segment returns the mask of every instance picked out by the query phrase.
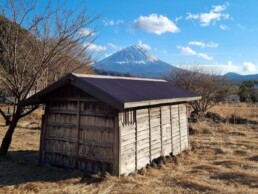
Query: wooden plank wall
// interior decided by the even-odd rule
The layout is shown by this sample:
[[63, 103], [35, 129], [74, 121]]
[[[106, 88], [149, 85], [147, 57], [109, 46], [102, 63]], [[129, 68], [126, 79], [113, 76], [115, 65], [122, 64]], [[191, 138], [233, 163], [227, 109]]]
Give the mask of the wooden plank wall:
[[125, 123], [123, 119], [127, 113], [125, 112], [119, 114], [119, 126], [121, 134], [121, 174], [125, 173], [129, 173], [140, 168], [144, 167], [154, 159], [162, 155], [169, 155], [171, 152], [175, 155], [188, 148], [188, 130], [187, 125], [186, 104], [181, 104], [177, 105], [170, 105], [158, 107], [154, 107], [134, 110], [133, 112], [135, 118], [134, 122], [129, 123]]
[[[63, 91], [59, 91], [51, 96], [50, 102], [46, 105], [46, 121], [43, 131], [43, 144], [41, 147], [43, 155], [42, 160], [43, 163], [49, 163], [53, 165], [77, 169], [89, 172], [100, 172], [104, 171], [115, 172], [117, 167], [114, 167], [114, 160], [116, 149], [114, 146], [117, 142], [117, 138], [115, 138], [115, 117], [117, 113], [113, 108], [108, 105], [73, 88], [68, 87]], [[63, 97], [57, 96], [63, 92]], [[69, 90], [76, 90], [72, 92]]]
[[149, 114], [148, 109], [138, 109], [140, 110], [136, 110], [136, 140], [137, 138], [136, 145], [136, 151], [137, 161], [135, 164], [135, 169], [139, 169], [146, 166], [146, 165], [150, 160], [150, 149], [149, 126]]
[[120, 142], [121, 151], [120, 149], [120, 170], [121, 168], [120, 174], [128, 173], [129, 172], [133, 172], [135, 169], [135, 159], [136, 146], [135, 148], [136, 142], [136, 132], [135, 134], [136, 123], [134, 119], [135, 113], [134, 111], [127, 111], [128, 113], [130, 112], [132, 116], [132, 118], [131, 122], [126, 122], [125, 119], [126, 117], [125, 112], [121, 113], [119, 113], [119, 125], [121, 139]]
[[187, 149], [189, 145], [188, 144], [189, 140], [188, 125], [187, 116], [187, 112], [186, 105], [184, 104], [180, 104], [179, 106], [180, 122], [181, 138], [181, 151]]
[[179, 120], [178, 105], [172, 105], [171, 107], [170, 105], [171, 111], [171, 116], [172, 120], [171, 118], [172, 126], [172, 140], [173, 144], [172, 142], [173, 148], [172, 152], [175, 156], [176, 155], [181, 152], [181, 148], [180, 135], [180, 127], [179, 129], [180, 125]]

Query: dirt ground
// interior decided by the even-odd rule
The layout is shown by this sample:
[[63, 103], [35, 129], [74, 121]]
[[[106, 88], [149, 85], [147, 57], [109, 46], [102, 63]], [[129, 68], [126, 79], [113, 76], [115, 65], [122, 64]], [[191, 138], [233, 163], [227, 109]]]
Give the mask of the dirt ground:
[[[129, 176], [100, 178], [99, 176], [88, 177], [77, 171], [71, 171], [49, 166], [42, 167], [38, 165], [38, 160], [39, 138], [40, 133], [39, 126], [40, 111], [22, 120], [15, 131], [9, 154], [4, 158], [0, 158], [0, 193], [102, 193], [210, 193], [258, 193], [258, 125], [237, 125], [217, 123], [208, 120], [196, 123], [191, 125], [191, 148], [178, 156], [176, 162], [166, 164], [159, 169], [147, 169], [146, 175], [141, 175], [137, 173], [133, 173]], [[257, 119], [258, 110], [258, 106], [250, 106], [245, 104], [227, 105], [214, 107], [213, 111], [225, 116], [235, 113], [242, 117], [250, 119]], [[0, 120], [0, 138], [1, 140], [6, 130], [2, 120]]]

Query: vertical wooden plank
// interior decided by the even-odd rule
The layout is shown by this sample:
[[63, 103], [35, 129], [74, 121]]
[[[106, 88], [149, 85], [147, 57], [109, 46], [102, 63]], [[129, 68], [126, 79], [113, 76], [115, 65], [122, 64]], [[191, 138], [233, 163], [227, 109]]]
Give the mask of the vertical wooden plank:
[[40, 146], [39, 161], [40, 164], [44, 164], [45, 162], [45, 134], [46, 128], [47, 116], [46, 111], [45, 109], [45, 114], [43, 115], [42, 116], [41, 130], [40, 137]]
[[118, 156], [119, 160], [118, 167], [118, 173], [120, 176], [121, 172], [121, 129], [119, 125], [119, 118], [117, 119], [118, 131]]
[[[137, 135], [138, 137], [137, 132], [138, 131], [137, 124], [137, 119], [135, 119], [135, 170], [139, 169], [137, 168], [138, 164], [138, 159], [137, 154], [138, 156], [137, 151], [138, 153], [137, 144], [138, 139]], [[137, 112], [138, 111], [134, 110], [135, 118], [137, 118]]]
[[188, 115], [187, 106], [185, 103], [186, 109], [185, 108], [186, 112], [185, 111], [186, 116], [187, 128], [187, 137], [188, 143], [187, 147], [191, 146], [190, 145], [190, 141], [189, 128]]
[[181, 140], [182, 138], [181, 135], [181, 128], [180, 115], [180, 105], [178, 105], [178, 115], [179, 129], [179, 137], [180, 149], [180, 153], [182, 151], [182, 147], [181, 142], [182, 144]]
[[149, 126], [149, 157], [151, 159], [149, 159], [151, 163], [152, 157], [152, 140], [151, 125], [150, 110], [150, 108], [148, 108], [148, 112]]
[[163, 152], [163, 135], [162, 122], [162, 111], [161, 106], [159, 107], [160, 113], [160, 130], [161, 144], [161, 155], [165, 154]]
[[116, 175], [120, 175], [121, 173], [121, 134], [119, 124], [119, 113], [116, 114], [114, 121], [114, 135], [113, 152], [113, 160], [114, 158], [113, 167], [113, 174]]
[[150, 123], [151, 133], [152, 141], [151, 139], [152, 148], [151, 146], [152, 152], [151, 159], [153, 160], [155, 158], [159, 157], [161, 154], [161, 139], [160, 134], [161, 136], [160, 123], [160, 108], [158, 107], [152, 107], [154, 108], [150, 108]]
[[171, 132], [171, 151], [173, 154], [173, 128], [172, 124], [173, 126], [172, 117], [172, 108], [170, 104], [169, 108], [170, 106], [169, 111], [170, 109], [170, 118]]
[[79, 144], [80, 134], [80, 97], [78, 97], [77, 106], [77, 114], [76, 123], [77, 121], [76, 125], [77, 137], [77, 142], [75, 146], [76, 146], [75, 164], [76, 166], [74, 167], [80, 170], [79, 167], [80, 169], [79, 160], [79, 150], [80, 142]]

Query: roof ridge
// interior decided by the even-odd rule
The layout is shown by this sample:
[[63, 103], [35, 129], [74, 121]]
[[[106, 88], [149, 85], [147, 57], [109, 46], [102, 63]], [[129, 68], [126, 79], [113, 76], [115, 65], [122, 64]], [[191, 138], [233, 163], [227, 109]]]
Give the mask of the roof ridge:
[[112, 76], [100, 75], [84, 74], [73, 73], [71, 74], [77, 77], [95, 78], [113, 79], [118, 79], [133, 80], [148, 81], [164, 82], [168, 82], [166, 80], [160, 79], [144, 78], [134, 77], [130, 77], [116, 76]]

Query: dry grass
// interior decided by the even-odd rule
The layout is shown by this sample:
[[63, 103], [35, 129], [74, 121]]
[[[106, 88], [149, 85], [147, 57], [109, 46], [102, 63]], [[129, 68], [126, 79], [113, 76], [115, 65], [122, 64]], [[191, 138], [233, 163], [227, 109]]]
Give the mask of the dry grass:
[[[75, 171], [70, 171], [52, 167], [41, 167], [37, 165], [38, 159], [39, 130], [18, 127], [15, 133], [9, 155], [5, 158], [0, 159], [0, 193], [203, 193], [258, 193], [258, 125], [241, 125], [215, 124], [208, 121], [192, 124], [194, 134], [191, 137], [191, 149], [181, 154], [178, 158], [177, 163], [170, 163], [165, 165], [160, 169], [148, 169], [145, 176], [134, 173], [130, 176], [120, 177], [109, 177], [104, 180], [98, 177], [92, 178], [84, 177], [82, 173]], [[234, 109], [232, 106], [224, 106], [223, 113], [227, 113]], [[245, 107], [246, 115], [252, 115], [254, 111], [258, 113], [258, 107], [247, 114], [248, 108]], [[1, 126], [0, 137], [1, 139], [6, 128]], [[235, 107], [235, 111], [240, 113], [244, 105], [240, 107]], [[23, 122], [29, 122], [25, 120], [18, 125], [23, 127]], [[214, 108], [220, 110], [221, 106]], [[30, 121], [35, 117], [31, 116]]]
[[227, 104], [223, 104], [217, 105], [209, 110], [209, 111], [214, 112], [219, 114], [223, 117], [228, 118], [233, 114], [237, 116], [251, 120], [253, 120], [258, 121], [258, 104], [246, 103], [231, 103], [233, 104], [228, 103]]

